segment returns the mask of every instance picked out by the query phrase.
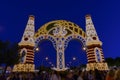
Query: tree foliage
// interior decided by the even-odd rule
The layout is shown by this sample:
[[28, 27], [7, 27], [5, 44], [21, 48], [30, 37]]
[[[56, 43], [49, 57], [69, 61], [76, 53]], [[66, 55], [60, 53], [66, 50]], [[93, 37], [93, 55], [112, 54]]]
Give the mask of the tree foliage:
[[[19, 62], [19, 55], [18, 55], [18, 44], [17, 43], [13, 43], [13, 44], [8, 41], [3, 42], [3, 41], [0, 41], [0, 64], [5, 64], [6, 66], [5, 66], [5, 70], [8, 66], [13, 66], [14, 64], [17, 64]], [[6, 70], [5, 71], [6, 71]]]
[[106, 62], [108, 63], [108, 66], [120, 66], [120, 57], [115, 57], [117, 58], [108, 57], [110, 58], [106, 58]]

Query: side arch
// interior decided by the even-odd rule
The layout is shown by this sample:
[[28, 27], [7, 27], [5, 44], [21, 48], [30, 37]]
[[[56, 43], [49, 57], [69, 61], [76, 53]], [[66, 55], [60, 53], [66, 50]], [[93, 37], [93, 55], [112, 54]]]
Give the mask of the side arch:
[[46, 35], [41, 35], [35, 39], [35, 48], [37, 48], [39, 43], [40, 42], [45, 39], [50, 40], [52, 43], [55, 49], [56, 47], [56, 41], [53, 36], [49, 35], [48, 36]]
[[86, 47], [86, 43], [85, 38], [84, 38], [80, 35], [76, 35], [72, 34], [72, 35], [67, 36], [65, 40], [64, 48], [66, 49], [69, 43], [72, 39], [76, 39], [80, 41], [82, 45], [82, 47]]

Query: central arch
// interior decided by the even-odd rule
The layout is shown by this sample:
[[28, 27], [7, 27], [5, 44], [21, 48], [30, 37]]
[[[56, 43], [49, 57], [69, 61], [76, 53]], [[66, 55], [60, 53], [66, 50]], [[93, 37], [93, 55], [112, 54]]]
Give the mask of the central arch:
[[57, 59], [56, 63], [57, 61], [56, 65], [57, 63], [55, 70], [59, 71], [63, 71], [66, 70], [65, 63], [65, 61], [64, 52], [67, 47], [68, 44], [70, 40], [74, 39], [78, 39], [82, 44], [82, 45], [85, 50], [86, 45], [84, 44], [86, 43], [85, 40], [85, 36], [86, 36], [84, 31], [76, 24], [72, 22], [64, 20], [54, 20], [56, 21], [52, 21], [45, 24], [41, 27], [38, 30], [35, 34], [34, 38], [35, 40], [35, 48], [37, 48], [40, 41], [45, 40], [43, 39], [47, 39], [51, 41], [53, 45], [56, 50]]

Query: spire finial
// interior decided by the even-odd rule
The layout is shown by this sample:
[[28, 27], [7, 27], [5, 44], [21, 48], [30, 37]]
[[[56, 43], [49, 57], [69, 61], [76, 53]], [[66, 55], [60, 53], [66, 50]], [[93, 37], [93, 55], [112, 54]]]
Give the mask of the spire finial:
[[91, 18], [91, 16], [92, 15], [88, 14], [84, 17], [89, 18]]
[[34, 25], [34, 21], [35, 19], [33, 15], [29, 15], [29, 18], [24, 32], [21, 42], [20, 41], [19, 45], [29, 45], [34, 46], [34, 37], [33, 39], [35, 31], [34, 27], [35, 29]]
[[93, 42], [95, 43], [98, 42], [102, 43], [100, 42], [102, 41], [100, 41], [96, 31], [94, 25], [92, 21], [91, 15], [89, 14], [85, 16], [86, 20], [86, 36], [87, 34], [86, 41], [87, 39], [86, 44], [94, 43]]
[[29, 15], [29, 19], [31, 20], [34, 20], [35, 18], [35, 16], [33, 15]]

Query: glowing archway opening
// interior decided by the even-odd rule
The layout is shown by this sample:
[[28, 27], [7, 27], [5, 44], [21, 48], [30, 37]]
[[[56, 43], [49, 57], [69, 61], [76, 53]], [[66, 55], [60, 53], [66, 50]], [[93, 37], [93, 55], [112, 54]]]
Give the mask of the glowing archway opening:
[[[52, 66], [48, 63], [51, 62], [55, 65], [56, 65], [56, 60], [53, 60], [53, 58], [56, 59], [56, 51], [51, 41], [46, 39], [42, 40], [41, 40], [38, 45], [38, 46], [40, 49], [40, 51], [36, 52], [35, 55], [34, 62], [36, 66], [36, 67], [43, 66], [49, 67]], [[48, 60], [46, 60], [46, 57], [48, 57]]]
[[[73, 40], [70, 40], [68, 45], [65, 51], [65, 60], [66, 58], [65, 62], [66, 60], [66, 66], [68, 67], [77, 66], [81, 67], [79, 66], [87, 63], [87, 57], [86, 52], [82, 49], [83, 45], [82, 45], [80, 40], [76, 39], [71, 39]], [[74, 56], [76, 58], [77, 59], [73, 60]], [[71, 63], [70, 64], [70, 62], [71, 62]]]

